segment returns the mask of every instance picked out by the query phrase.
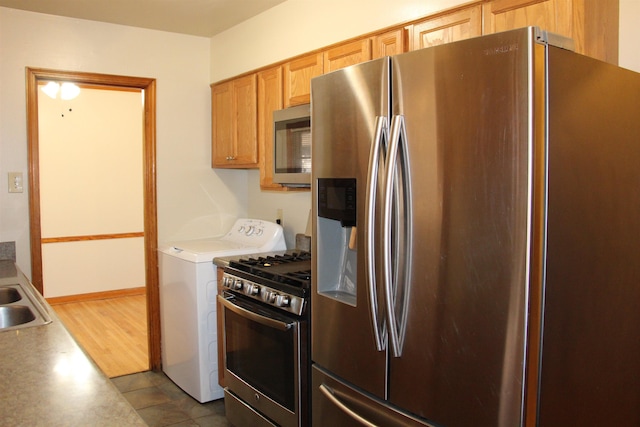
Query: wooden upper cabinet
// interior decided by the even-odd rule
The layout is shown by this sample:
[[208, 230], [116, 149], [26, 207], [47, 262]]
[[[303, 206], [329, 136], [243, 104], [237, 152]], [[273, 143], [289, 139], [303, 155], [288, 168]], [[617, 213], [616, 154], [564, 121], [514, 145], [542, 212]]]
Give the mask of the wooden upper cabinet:
[[542, 29], [574, 39], [576, 52], [616, 64], [618, 63], [619, 0], [494, 0], [483, 4], [483, 12], [484, 30], [486, 34], [529, 26], [536, 26]]
[[282, 67], [279, 66], [259, 72], [257, 76], [258, 92], [258, 135], [260, 178], [260, 185], [261, 189], [272, 190], [282, 190], [287, 188], [273, 182], [273, 155], [274, 151], [273, 130], [273, 112], [283, 108]]
[[414, 50], [434, 46], [478, 36], [482, 35], [482, 6], [478, 4], [450, 13], [433, 17], [407, 27], [409, 34], [409, 50]]
[[323, 67], [324, 73], [326, 73], [370, 60], [372, 58], [371, 53], [371, 41], [370, 37], [365, 39], [359, 40], [340, 45], [327, 50], [323, 54]]
[[406, 31], [403, 29], [397, 29], [381, 34], [372, 37], [372, 60], [386, 56], [391, 56], [406, 52], [407, 48], [406, 37], [405, 38]]
[[232, 122], [231, 114], [232, 104], [232, 86], [231, 82], [214, 85], [211, 86], [212, 114], [212, 166], [216, 167], [222, 164], [226, 164], [226, 159], [230, 154], [234, 152]]
[[212, 166], [224, 168], [258, 168], [257, 121], [257, 95], [256, 74], [237, 78], [220, 84], [211, 85], [212, 107]]
[[283, 65], [284, 83], [284, 108], [296, 105], [305, 104], [310, 102], [310, 84], [312, 78], [323, 74], [323, 53], [320, 52], [300, 57], [288, 62]]

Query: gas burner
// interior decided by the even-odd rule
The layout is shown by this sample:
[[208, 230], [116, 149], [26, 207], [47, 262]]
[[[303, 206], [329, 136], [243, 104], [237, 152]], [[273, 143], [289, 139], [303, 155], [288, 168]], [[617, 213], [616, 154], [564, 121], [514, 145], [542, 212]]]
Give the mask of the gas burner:
[[251, 298], [269, 306], [301, 316], [309, 316], [307, 308], [311, 284], [311, 253], [303, 251], [290, 251], [278, 253], [245, 255], [228, 261], [228, 266], [225, 267], [222, 285], [227, 291], [243, 298]]
[[264, 256], [259, 256], [256, 258], [251, 257], [247, 258], [242, 258], [237, 261], [237, 263], [255, 267], [266, 268], [278, 265], [310, 260], [312, 255], [308, 252], [293, 252], [289, 253]]
[[[265, 296], [280, 295], [287, 295], [292, 301], [296, 300], [305, 301], [310, 292], [311, 282], [311, 253], [303, 251], [289, 251], [278, 253], [245, 255], [229, 261], [228, 267], [225, 267], [225, 275], [234, 276], [233, 282], [227, 281], [227, 286], [231, 291], [240, 292], [247, 296], [256, 298], [265, 303], [270, 303], [270, 299]], [[303, 301], [299, 306], [302, 310], [305, 306]], [[248, 287], [246, 283], [253, 284]]]

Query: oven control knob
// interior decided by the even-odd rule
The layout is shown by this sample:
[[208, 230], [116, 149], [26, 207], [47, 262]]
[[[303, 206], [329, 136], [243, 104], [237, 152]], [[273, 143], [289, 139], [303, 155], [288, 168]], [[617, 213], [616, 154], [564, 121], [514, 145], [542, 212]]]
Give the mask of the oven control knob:
[[270, 291], [265, 291], [264, 294], [264, 301], [272, 304], [274, 303], [276, 298], [276, 294], [274, 292]]
[[223, 286], [227, 287], [228, 288], [233, 288], [234, 280], [234, 278], [230, 277], [225, 277], [224, 279]]
[[285, 307], [289, 306], [290, 302], [290, 300], [289, 296], [285, 295], [277, 295], [276, 298], [275, 305], [281, 307]]
[[243, 283], [241, 279], [235, 279], [235, 280], [232, 287], [235, 290], [241, 290], [243, 286]]
[[248, 294], [254, 296], [258, 295], [260, 290], [259, 286], [255, 284], [251, 284], [253, 285], [250, 285], [248, 290]]

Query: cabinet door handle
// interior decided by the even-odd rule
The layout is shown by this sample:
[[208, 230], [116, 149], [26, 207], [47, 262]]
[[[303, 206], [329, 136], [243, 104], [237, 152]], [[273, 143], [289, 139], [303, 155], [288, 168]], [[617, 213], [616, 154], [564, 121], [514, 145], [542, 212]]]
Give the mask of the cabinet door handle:
[[227, 160], [229, 161], [236, 160], [236, 157], [234, 156], [227, 156], [226, 159]]

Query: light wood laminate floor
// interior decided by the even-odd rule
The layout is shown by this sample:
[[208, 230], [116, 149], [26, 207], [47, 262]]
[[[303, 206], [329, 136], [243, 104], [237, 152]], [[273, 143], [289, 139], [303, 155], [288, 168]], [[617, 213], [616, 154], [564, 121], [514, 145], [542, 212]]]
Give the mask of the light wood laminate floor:
[[109, 378], [145, 371], [149, 369], [146, 312], [146, 295], [134, 295], [100, 300], [75, 302], [51, 305], [56, 313], [77, 341]]

